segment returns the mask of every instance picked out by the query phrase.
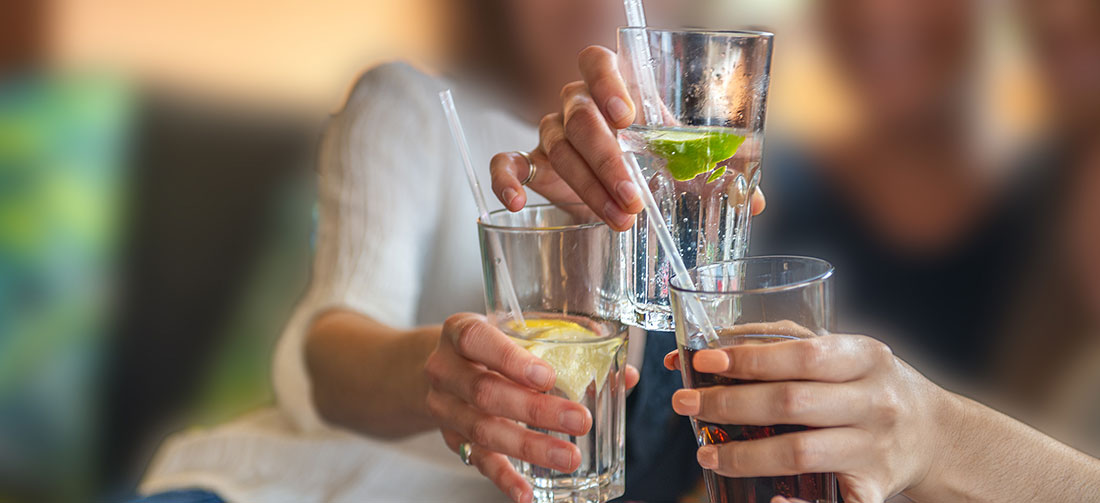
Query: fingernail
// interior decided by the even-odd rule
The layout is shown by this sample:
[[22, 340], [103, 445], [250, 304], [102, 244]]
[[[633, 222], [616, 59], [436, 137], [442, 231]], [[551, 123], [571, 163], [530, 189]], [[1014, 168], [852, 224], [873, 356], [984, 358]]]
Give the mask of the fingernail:
[[571, 432], [581, 432], [585, 426], [585, 418], [583, 413], [575, 410], [568, 410], [561, 413], [559, 417], [559, 422], [562, 429]]
[[549, 367], [541, 363], [530, 363], [527, 368], [525, 374], [530, 383], [534, 386], [541, 389], [551, 387], [553, 383], [553, 370]]
[[698, 352], [693, 359], [693, 366], [696, 370], [704, 372], [722, 372], [727, 370], [729, 365], [729, 361], [728, 357], [724, 352], [716, 350], [706, 350]]
[[554, 448], [549, 451], [549, 456], [551, 463], [555, 466], [558, 471], [567, 472], [572, 472], [572, 465], [573, 453], [571, 449], [563, 448]]
[[619, 208], [618, 204], [612, 201], [608, 201], [604, 207], [604, 217], [616, 226], [621, 228], [626, 227], [629, 222], [629, 216]]
[[697, 452], [697, 460], [702, 467], [708, 469], [714, 469], [718, 467], [718, 457], [717, 448], [713, 446], [702, 446]]
[[675, 392], [673, 396], [673, 403], [675, 411], [682, 415], [693, 416], [699, 414], [700, 404], [700, 393], [695, 390], [683, 389]]
[[517, 487], [515, 487], [510, 490], [510, 496], [512, 500], [516, 503], [522, 503], [523, 490]]
[[617, 123], [629, 119], [631, 114], [631, 110], [624, 100], [616, 96], [609, 99], [607, 103], [607, 111], [612, 121]]
[[624, 204], [631, 204], [640, 198], [640, 190], [634, 182], [625, 180], [619, 182], [616, 186], [616, 190], [620, 198]]
[[511, 207], [515, 199], [518, 195], [518, 191], [510, 187], [503, 190], [502, 195], [505, 205]]

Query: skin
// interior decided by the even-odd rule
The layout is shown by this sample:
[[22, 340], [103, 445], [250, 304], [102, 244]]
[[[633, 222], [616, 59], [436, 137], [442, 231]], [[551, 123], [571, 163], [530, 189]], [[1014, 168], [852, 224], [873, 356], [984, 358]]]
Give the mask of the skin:
[[[676, 392], [672, 405], [678, 413], [731, 424], [806, 424], [819, 429], [767, 439], [699, 448], [699, 463], [726, 476], [760, 476], [820, 472], [838, 472], [846, 502], [871, 503], [902, 492], [916, 501], [1000, 501], [1017, 500], [1086, 501], [1100, 491], [1100, 463], [1000, 413], [936, 386], [899, 359], [884, 344], [863, 336], [833, 335], [822, 338], [698, 353], [696, 370], [767, 383]], [[912, 252], [933, 253], [951, 245], [980, 219], [991, 196], [987, 183], [972, 170], [959, 105], [973, 47], [974, 3], [940, 0], [925, 2], [843, 0], [818, 4], [833, 52], [864, 101], [863, 129], [848, 143], [819, 153], [830, 167], [829, 175], [841, 185], [885, 241]], [[583, 201], [614, 228], [627, 229], [641, 207], [614, 140], [614, 132], [632, 123], [635, 109], [616, 69], [614, 52], [591, 46], [578, 55], [583, 80], [562, 87], [560, 107], [540, 121], [540, 145], [531, 153], [539, 174], [526, 186], [554, 201]], [[526, 161], [516, 154], [500, 153], [492, 160], [493, 190], [508, 209], [519, 210], [526, 202], [525, 188], [518, 183], [530, 172]], [[679, 369], [676, 353], [665, 358], [669, 369]]]
[[[829, 168], [829, 175], [854, 203], [865, 223], [887, 243], [910, 252], [933, 253], [953, 245], [981, 220], [992, 198], [990, 183], [979, 174], [969, 150], [963, 106], [977, 42], [974, 1], [839, 0], [815, 3], [825, 40], [839, 70], [859, 99], [862, 128], [848, 140], [815, 152]], [[613, 134], [633, 122], [636, 110], [616, 69], [614, 52], [604, 47], [592, 46], [579, 53], [578, 64], [582, 79], [561, 87], [560, 103], [540, 121], [540, 144], [530, 153], [539, 174], [526, 186], [552, 201], [583, 201], [612, 227], [623, 230], [631, 226], [642, 207], [638, 187], [631, 182]], [[504, 205], [515, 212], [527, 202], [525, 188], [520, 185], [530, 171], [525, 159], [515, 153], [500, 153], [492, 160], [493, 190]], [[760, 193], [754, 195], [754, 212], [762, 208], [765, 201]]]
[[848, 202], [860, 222], [883, 245], [904, 256], [933, 256], [950, 252], [977, 229], [997, 203], [999, 184], [984, 168], [973, 146], [977, 144], [968, 125], [970, 84], [976, 76], [979, 33], [978, 3], [972, 0], [931, 0], [919, 3], [900, 0], [841, 0], [815, 3], [818, 23], [834, 67], [853, 95], [859, 127], [851, 134], [814, 147], [811, 153], [824, 169], [829, 182]]
[[37, 68], [46, 58], [48, 46], [47, 16], [48, 8], [44, 2], [12, 2], [4, 5], [4, 15], [0, 21], [0, 73], [23, 71]]
[[[578, 409], [535, 392], [548, 387], [526, 376], [538, 360], [507, 345], [510, 341], [474, 314], [455, 315], [443, 326], [400, 331], [353, 313], [333, 312], [319, 316], [307, 340], [307, 358], [318, 408], [327, 420], [375, 436], [399, 436], [438, 426], [453, 451], [464, 440], [475, 439], [474, 465], [516, 501], [530, 501], [530, 489], [502, 456], [512, 454], [542, 465], [569, 469], [576, 464], [575, 453], [555, 459], [561, 445], [508, 427], [507, 417], [542, 424], [561, 432], [578, 431], [563, 418]], [[641, 207], [636, 186], [631, 186], [612, 134], [632, 121], [635, 109], [615, 69], [613, 52], [597, 46], [581, 51], [578, 72], [583, 80], [561, 86], [548, 83], [576, 77], [551, 46], [590, 40], [573, 20], [590, 17], [549, 15], [549, 2], [517, 2], [509, 6], [520, 11], [509, 19], [535, 38], [515, 45], [532, 57], [510, 61], [526, 69], [516, 96], [558, 111], [540, 121], [540, 145], [531, 152], [540, 173], [528, 187], [555, 201], [583, 201], [616, 229], [628, 228]], [[923, 64], [890, 65], [891, 57], [854, 57], [847, 63], [871, 102], [868, 133], [848, 149], [849, 166], [873, 167], [845, 178], [873, 180], [865, 174], [886, 174], [856, 193], [882, 193], [865, 204], [895, 223], [916, 203], [928, 218], [909, 225], [883, 227], [922, 230], [921, 241], [938, 232], [935, 223], [945, 220], [965, 222], [974, 191], [962, 172], [956, 131], [943, 127], [954, 108], [953, 75], [966, 60], [952, 43], [883, 45], [905, 51], [933, 50], [915, 59]], [[989, 453], [993, 459], [1013, 460], [1012, 443], [999, 442], [989, 450], [991, 436], [1018, 438], [1034, 461], [1014, 468], [1033, 474], [1050, 474], [1050, 468], [1075, 464], [1094, 471], [1088, 459], [992, 411], [919, 382], [907, 365], [889, 365], [879, 348], [875, 367], [853, 380], [852, 393], [871, 384], [889, 385], [901, 390], [913, 384], [903, 395], [911, 401], [930, 396], [942, 402], [920, 417], [953, 418], [959, 436], [951, 458], [964, 467], [976, 451]], [[927, 461], [868, 466], [867, 458], [880, 459], [894, 452], [883, 446], [841, 471], [850, 486], [873, 497], [914, 482]], [[492, 160], [493, 190], [507, 207], [516, 211], [526, 203], [526, 191], [518, 182], [527, 177], [527, 163], [515, 154], [500, 154]], [[941, 41], [961, 41], [959, 19], [945, 0], [933, 2], [886, 2], [882, 11], [897, 21], [909, 17], [898, 13], [918, 4], [935, 7], [916, 18], [925, 23], [940, 23]], [[857, 29], [840, 23], [860, 19], [865, 29], [878, 23], [876, 17], [837, 15], [829, 17], [842, 34], [850, 28], [863, 39], [850, 39], [837, 47], [876, 46], [876, 37], [910, 36], [920, 32], [898, 22], [889, 30]], [[926, 499], [936, 494], [958, 495], [979, 482], [929, 478], [930, 468], [909, 493]], [[879, 434], [897, 431], [897, 412], [890, 404], [873, 407], [875, 423], [862, 425]], [[985, 477], [1011, 498], [1027, 492], [1011, 492], [1030, 479], [1005, 470]], [[931, 184], [914, 185], [911, 166], [940, 177]], [[843, 428], [831, 434], [871, 441], [867, 435]], [[926, 193], [936, 193], [942, 202], [928, 211]], [[754, 213], [764, 209], [763, 196], [754, 196]], [[838, 3], [839, 9], [859, 7], [855, 0]], [[521, 61], [542, 61], [538, 66], [522, 65]], [[636, 382], [636, 372], [628, 370], [628, 381]], [[572, 3], [570, 9], [599, 2]], [[592, 419], [584, 410], [585, 430]], [[805, 464], [813, 457], [795, 456]], [[525, 108], [520, 116], [536, 116]], [[547, 29], [532, 29], [541, 22]]]
[[[553, 387], [554, 370], [511, 341], [479, 315], [460, 312], [441, 325], [399, 329], [350, 311], [332, 311], [319, 314], [311, 325], [305, 343], [305, 356], [316, 409], [326, 421], [368, 436], [394, 438], [434, 429], [440, 430], [447, 445], [457, 453], [461, 442], [473, 443], [471, 462], [517, 503], [529, 502], [533, 496], [529, 485], [508, 463], [506, 455], [569, 473], [581, 462], [576, 446], [517, 426], [516, 420], [566, 434], [583, 434], [591, 428], [591, 413], [577, 403], [540, 393]], [[500, 0], [468, 0], [458, 8], [468, 14], [468, 32], [461, 35], [468, 52], [455, 58], [468, 68], [489, 75], [502, 86], [502, 101], [519, 116], [537, 122], [538, 112], [558, 102], [560, 86], [579, 77], [574, 55], [593, 40], [613, 40], [622, 7], [613, 3], [584, 0], [536, 1]], [[625, 372], [628, 387], [636, 385], [638, 371], [629, 366]]]
[[920, 2], [901, 0], [837, 0], [815, 3], [815, 13], [832, 62], [846, 79], [846, 83], [860, 99], [858, 104], [869, 129], [863, 135], [882, 128], [891, 133], [924, 130], [929, 124], [952, 115], [961, 98], [970, 69], [976, 61], [978, 14], [976, 3], [968, 0], [931, 0]]
[[[590, 46], [578, 53], [578, 67], [584, 80], [567, 83], [561, 90], [559, 111], [545, 115], [539, 123], [540, 144], [529, 153], [537, 171], [536, 175], [525, 187], [519, 183], [529, 175], [530, 169], [527, 160], [515, 152], [499, 153], [491, 159], [492, 190], [509, 210], [518, 211], [527, 203], [526, 189], [530, 188], [553, 202], [583, 202], [615, 230], [628, 230], [644, 207], [639, 187], [631, 180], [616, 138], [616, 131], [633, 124], [636, 109], [617, 67], [617, 56], [612, 50], [599, 46]], [[755, 215], [765, 208], [765, 198], [760, 190], [753, 195], [752, 210]]]
[[[443, 325], [398, 330], [351, 311], [330, 311], [319, 316], [312, 326], [305, 347], [306, 362], [312, 379], [314, 403], [326, 421], [375, 437], [396, 438], [432, 429], [440, 429], [448, 446], [457, 453], [459, 444], [470, 441], [474, 446], [471, 462], [516, 502], [530, 502], [532, 494], [528, 483], [514, 470], [505, 456], [513, 456], [535, 464], [567, 472], [575, 470], [582, 459], [575, 445], [521, 428], [516, 421], [563, 433], [581, 436], [591, 428], [592, 418], [588, 410], [575, 402], [541, 393], [552, 388], [556, 375], [551, 367], [522, 348], [476, 313], [460, 313], [449, 318]], [[626, 385], [633, 388], [639, 377], [636, 368], [626, 368]]]
[[457, 0], [460, 32], [456, 34], [458, 52], [450, 59], [459, 63], [449, 71], [496, 87], [502, 104], [527, 121], [536, 124], [543, 111], [557, 106], [559, 89], [566, 83], [580, 78], [575, 55], [591, 43], [614, 44], [617, 27], [622, 24], [622, 5], [614, 2], [594, 2], [587, 0], [526, 1], [514, 0]]
[[[304, 347], [315, 407], [326, 421], [369, 436], [393, 438], [438, 428], [450, 449], [457, 453], [462, 442], [473, 443], [471, 462], [503, 492], [519, 503], [532, 501], [531, 487], [509, 464], [506, 455], [569, 473], [580, 464], [580, 454], [574, 445], [518, 427], [516, 420], [562, 433], [583, 434], [591, 428], [591, 413], [577, 403], [539, 393], [553, 387], [553, 372], [548, 365], [526, 352], [476, 314], [459, 312], [442, 325], [402, 330], [382, 324], [358, 313], [334, 311], [319, 315], [310, 328]], [[587, 135], [581, 116], [599, 110], [581, 102], [586, 94], [582, 83], [565, 84], [614, 61], [605, 50], [582, 50], [582, 59], [596, 63], [577, 66], [575, 54], [594, 39], [613, 38], [621, 10], [615, 3], [580, 0], [546, 1], [502, 1], [490, 2], [504, 19], [501, 27], [474, 26], [477, 35], [507, 34], [507, 46], [511, 51], [488, 55], [499, 59], [491, 69], [507, 86], [504, 102], [528, 104], [514, 110], [518, 116], [537, 120], [537, 111], [559, 103], [563, 84], [573, 90], [576, 103], [567, 114], [576, 116], [570, 127], [574, 135]], [[533, 185], [567, 201], [580, 201], [563, 181], [554, 182], [554, 172], [548, 168]], [[636, 368], [626, 368], [627, 387], [633, 387], [639, 378]], [[617, 143], [602, 155], [619, 155]], [[633, 214], [641, 210], [640, 200], [628, 208]], [[763, 197], [752, 207], [756, 213], [763, 209]], [[601, 197], [595, 185], [589, 195]], [[614, 140], [609, 130], [600, 138]], [[626, 107], [633, 109], [624, 91]], [[524, 190], [515, 179], [517, 192]], [[532, 154], [543, 160], [540, 150]]]
[[1081, 280], [1079, 290], [1094, 319], [1100, 321], [1100, 263], [1093, 258], [1100, 255], [1100, 234], [1095, 223], [1100, 211], [1100, 159], [1100, 97], [1100, 85], [1100, 4], [1086, 0], [1020, 0], [1019, 6], [1041, 75], [1045, 77], [1058, 132], [1068, 143], [1072, 177], [1066, 200], [1064, 237], [1067, 259]]
[[1045, 79], [1051, 104], [1054, 108], [1056, 124], [1062, 134], [1070, 137], [1072, 141], [1083, 143], [1100, 135], [1100, 93], [1096, 92], [1100, 85], [1100, 4], [1086, 0], [1019, 0], [1020, 16], [1025, 25], [1036, 63], [1041, 69], [1040, 73]]
[[[916, 502], [1088, 501], [1100, 492], [1100, 462], [989, 408], [936, 386], [896, 356], [883, 343], [861, 335], [833, 335], [765, 345], [749, 345], [701, 351], [694, 356], [695, 371], [764, 382], [675, 392], [672, 406], [677, 413], [717, 423], [758, 425], [803, 424], [816, 429], [764, 439], [700, 447], [697, 456], [700, 465], [729, 477], [775, 476], [835, 471], [846, 503], [878, 503], [901, 492]], [[665, 357], [665, 366], [674, 371], [680, 368], [679, 354], [674, 352]]]

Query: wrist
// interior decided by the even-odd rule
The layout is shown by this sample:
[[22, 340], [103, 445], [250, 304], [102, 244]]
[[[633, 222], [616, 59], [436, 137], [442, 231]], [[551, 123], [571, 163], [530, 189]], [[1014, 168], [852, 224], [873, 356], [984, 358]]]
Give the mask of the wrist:
[[312, 392], [313, 405], [322, 419], [332, 425], [379, 437], [395, 438], [435, 427], [426, 408], [427, 379], [423, 371], [424, 362], [437, 343], [440, 331], [439, 327], [426, 327], [410, 330], [397, 330], [356, 313], [341, 311], [334, 311], [318, 317], [310, 328], [305, 345], [305, 356]]
[[957, 501], [965, 498], [966, 482], [959, 480], [959, 475], [966, 472], [960, 465], [964, 465], [970, 442], [975, 436], [970, 427], [971, 406], [972, 402], [961, 396], [934, 385], [935, 394], [930, 401], [932, 425], [928, 430], [931, 437], [930, 448], [926, 456], [922, 472], [903, 493], [915, 502]]
[[436, 350], [442, 331], [442, 326], [429, 326], [412, 329], [403, 336], [391, 341], [395, 344], [410, 346], [416, 349], [411, 351], [412, 359], [408, 367], [407, 382], [412, 386], [405, 395], [409, 399], [405, 406], [421, 422], [435, 426], [435, 421], [427, 407], [426, 400], [430, 385], [425, 367], [428, 358]]

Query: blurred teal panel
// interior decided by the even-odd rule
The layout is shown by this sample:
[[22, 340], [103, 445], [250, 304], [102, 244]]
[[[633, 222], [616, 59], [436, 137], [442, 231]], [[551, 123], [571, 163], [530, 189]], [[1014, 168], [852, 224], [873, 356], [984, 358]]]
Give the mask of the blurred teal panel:
[[114, 271], [123, 211], [121, 206], [133, 113], [129, 89], [122, 79], [99, 75], [27, 75], [0, 82], [0, 500], [48, 501], [74, 498], [85, 489], [92, 452], [99, 357], [106, 336], [116, 287]]

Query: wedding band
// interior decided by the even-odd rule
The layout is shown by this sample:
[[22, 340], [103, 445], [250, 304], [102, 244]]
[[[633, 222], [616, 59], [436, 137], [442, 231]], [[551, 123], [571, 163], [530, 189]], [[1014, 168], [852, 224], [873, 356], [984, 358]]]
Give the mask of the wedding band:
[[459, 455], [463, 463], [468, 466], [472, 464], [471, 460], [472, 450], [472, 444], [468, 442], [464, 442], [459, 445]]
[[525, 158], [528, 164], [529, 168], [529, 172], [527, 176], [521, 183], [522, 187], [528, 185], [534, 178], [536, 174], [537, 167], [533, 161], [529, 153], [525, 151], [518, 151], [518, 150], [514, 152]]

